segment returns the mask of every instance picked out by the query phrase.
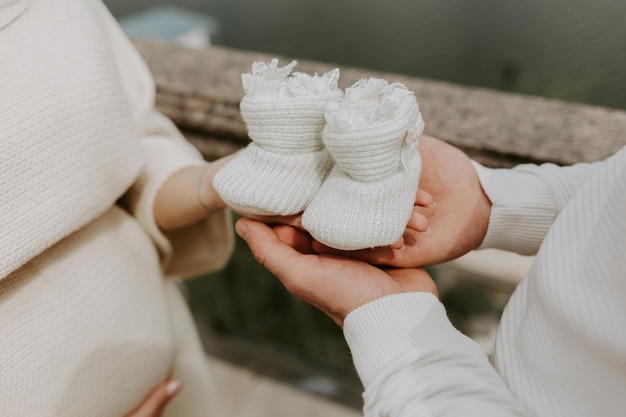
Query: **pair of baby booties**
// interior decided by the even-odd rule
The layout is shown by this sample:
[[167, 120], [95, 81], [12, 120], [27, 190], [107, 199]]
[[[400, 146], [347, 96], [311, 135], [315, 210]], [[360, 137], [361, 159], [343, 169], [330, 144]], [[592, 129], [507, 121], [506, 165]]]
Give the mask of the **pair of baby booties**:
[[302, 213], [302, 226], [317, 240], [330, 247], [345, 250], [353, 250], [392, 244], [401, 237], [412, 211], [421, 171], [421, 159], [417, 149], [417, 140], [425, 127], [414, 95], [402, 84], [375, 78], [360, 80], [344, 92], [338, 88], [339, 69], [320, 76], [294, 72], [295, 60], [283, 68], [278, 68], [278, 60], [274, 59], [270, 63], [254, 62], [252, 72], [241, 75], [245, 94], [239, 106], [252, 143], [221, 169], [214, 179], [214, 187], [224, 201], [236, 210], [252, 214], [285, 216]]

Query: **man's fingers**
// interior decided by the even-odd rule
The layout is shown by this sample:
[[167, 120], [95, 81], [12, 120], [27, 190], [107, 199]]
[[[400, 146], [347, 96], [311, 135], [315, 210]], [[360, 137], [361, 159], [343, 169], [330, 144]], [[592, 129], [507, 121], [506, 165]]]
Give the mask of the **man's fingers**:
[[273, 227], [273, 229], [280, 241], [290, 246], [299, 252], [307, 254], [314, 253], [312, 246], [312, 237], [307, 233], [301, 231], [292, 226], [284, 225], [278, 225]]
[[291, 226], [296, 228], [300, 230], [304, 230], [301, 221], [302, 215], [298, 214], [287, 216], [282, 216], [254, 215], [245, 213], [241, 213], [246, 217], [254, 219], [266, 224], [273, 224], [271, 225], [283, 224]]
[[131, 414], [127, 415], [127, 417], [160, 417], [164, 408], [167, 404], [180, 390], [182, 386], [179, 380], [169, 380], [152, 390], [139, 407], [134, 410]]
[[[325, 245], [317, 241], [313, 241], [312, 248], [315, 252], [322, 254], [336, 255], [362, 261], [374, 265], [390, 265], [395, 257], [395, 253], [398, 249], [402, 250], [402, 249], [389, 246], [370, 249], [366, 249], [351, 251], [345, 251], [332, 248]], [[404, 236], [402, 237], [403, 247], [406, 243], [406, 240]]]
[[435, 206], [435, 202], [433, 196], [429, 193], [421, 189], [417, 191], [415, 201], [415, 205], [421, 206], [422, 207], [426, 207], [430, 208]]
[[411, 213], [407, 226], [407, 228], [415, 230], [419, 232], [428, 232], [430, 228], [429, 222], [426, 216], [420, 213], [415, 210], [414, 209]]
[[[245, 218], [238, 220], [235, 226], [237, 233], [246, 241], [251, 251], [259, 263], [260, 263], [277, 277], [287, 286], [289, 286], [287, 281], [291, 281], [294, 270], [303, 271], [310, 271], [311, 267], [307, 268], [307, 258], [289, 245], [280, 240], [279, 236], [268, 226], [255, 220]], [[298, 264], [303, 264], [298, 268], [294, 266]], [[305, 274], [302, 274], [303, 279]]]

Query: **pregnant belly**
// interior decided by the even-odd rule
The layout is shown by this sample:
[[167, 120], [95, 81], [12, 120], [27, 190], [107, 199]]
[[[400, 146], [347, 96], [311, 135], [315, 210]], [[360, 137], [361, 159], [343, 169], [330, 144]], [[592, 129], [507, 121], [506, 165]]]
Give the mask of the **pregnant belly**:
[[148, 391], [167, 376], [171, 366], [173, 351], [172, 333], [168, 305], [155, 251], [150, 241], [133, 219], [120, 209], [114, 208], [93, 223], [65, 239], [0, 282], [0, 407], [3, 416], [83, 416], [121, 417], [138, 404]]

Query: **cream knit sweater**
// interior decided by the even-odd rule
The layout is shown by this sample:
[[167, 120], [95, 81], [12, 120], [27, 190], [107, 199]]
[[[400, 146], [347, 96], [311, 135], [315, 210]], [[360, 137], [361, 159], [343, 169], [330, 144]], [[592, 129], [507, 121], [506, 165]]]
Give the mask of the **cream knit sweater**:
[[187, 144], [170, 121], [154, 111], [154, 85], [147, 68], [100, 1], [66, 0], [0, 0], [0, 327], [0, 415], [4, 417], [121, 417], [135, 407], [171, 370], [186, 386], [168, 410], [167, 416], [186, 417], [216, 415], [210, 411], [215, 404], [201, 347], [185, 303], [173, 282], [163, 277], [182, 277], [222, 267], [232, 251], [232, 235], [227, 211], [222, 211], [200, 223], [166, 236], [156, 226], [152, 211], [155, 195], [166, 179], [179, 169], [203, 163], [199, 154]]
[[476, 165], [483, 186], [493, 205], [489, 228], [483, 247], [494, 247], [537, 256], [533, 267], [512, 296], [502, 318], [492, 366], [477, 345], [454, 329], [448, 320], [443, 307], [434, 296], [422, 293], [411, 293], [381, 298], [354, 311], [346, 318], [344, 331], [365, 389], [365, 415], [370, 416], [524, 416], [565, 417], [588, 416], [618, 417], [626, 414], [626, 147], [604, 162], [560, 168], [553, 165], [521, 166], [513, 170], [491, 170]]

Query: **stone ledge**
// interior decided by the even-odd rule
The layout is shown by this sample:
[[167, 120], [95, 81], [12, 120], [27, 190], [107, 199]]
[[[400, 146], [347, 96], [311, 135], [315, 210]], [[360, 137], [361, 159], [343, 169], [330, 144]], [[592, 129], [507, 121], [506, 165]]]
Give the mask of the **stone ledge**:
[[[359, 79], [372, 76], [403, 83], [416, 94], [426, 125], [426, 133], [443, 139], [463, 149], [473, 157], [489, 166], [509, 166], [524, 162], [570, 164], [604, 159], [626, 144], [626, 111], [553, 100], [537, 97], [503, 93], [488, 89], [467, 87], [440, 82], [341, 66], [340, 86], [346, 88]], [[245, 145], [248, 140], [245, 125], [240, 117], [238, 106], [243, 94], [240, 77], [242, 72], [248, 72], [254, 60], [270, 60], [274, 55], [236, 50], [214, 46], [208, 49], [196, 50], [158, 42], [141, 40], [134, 42], [153, 73], [157, 86], [157, 106], [183, 129], [193, 133], [198, 144], [198, 139], [205, 136], [227, 143], [214, 152], [212, 145], [205, 145], [204, 154], [211, 159]], [[322, 73], [333, 68], [330, 64], [300, 60], [298, 70], [311, 73]], [[292, 58], [279, 57], [282, 63], [288, 63]]]

